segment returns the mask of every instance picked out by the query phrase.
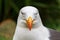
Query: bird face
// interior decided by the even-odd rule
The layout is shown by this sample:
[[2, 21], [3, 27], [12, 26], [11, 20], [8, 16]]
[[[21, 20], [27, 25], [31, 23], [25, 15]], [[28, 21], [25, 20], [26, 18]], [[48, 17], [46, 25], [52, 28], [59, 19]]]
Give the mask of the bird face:
[[20, 11], [20, 16], [22, 17], [22, 21], [23, 19], [26, 23], [30, 31], [31, 30], [33, 23], [37, 20], [38, 12], [38, 11], [35, 7], [29, 6], [25, 7], [23, 7]]

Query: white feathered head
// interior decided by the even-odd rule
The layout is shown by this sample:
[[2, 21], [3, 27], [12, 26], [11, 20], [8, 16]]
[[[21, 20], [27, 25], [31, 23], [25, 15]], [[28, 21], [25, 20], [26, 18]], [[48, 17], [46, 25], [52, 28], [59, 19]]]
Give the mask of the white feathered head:
[[[32, 26], [34, 24], [38, 23], [38, 22], [42, 23], [39, 15], [39, 12], [38, 9], [32, 6], [27, 6], [22, 8], [22, 9], [20, 10], [20, 12], [19, 12], [19, 16], [18, 16], [18, 24], [20, 24], [22, 22], [22, 23], [25, 23], [28, 26], [29, 30], [31, 30]], [[23, 20], [21, 21], [21, 20]], [[19, 23], [19, 22], [21, 22]], [[23, 21], [23, 22], [22, 21]]]

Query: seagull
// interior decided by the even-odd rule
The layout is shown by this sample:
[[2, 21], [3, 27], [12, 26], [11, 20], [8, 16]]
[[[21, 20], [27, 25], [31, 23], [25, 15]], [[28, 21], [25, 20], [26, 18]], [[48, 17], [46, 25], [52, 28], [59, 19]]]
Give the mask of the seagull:
[[[48, 28], [43, 25], [40, 17], [39, 12], [37, 8], [32, 6], [26, 6], [22, 8], [20, 9], [22, 10], [20, 10], [18, 18], [17, 23], [16, 29], [13, 37], [13, 40], [60, 40], [60, 35], [59, 37], [60, 33], [58, 32], [57, 32], [54, 30]], [[56, 37], [56, 35], [57, 35], [57, 36]], [[58, 38], [57, 39], [57, 37], [58, 37]]]

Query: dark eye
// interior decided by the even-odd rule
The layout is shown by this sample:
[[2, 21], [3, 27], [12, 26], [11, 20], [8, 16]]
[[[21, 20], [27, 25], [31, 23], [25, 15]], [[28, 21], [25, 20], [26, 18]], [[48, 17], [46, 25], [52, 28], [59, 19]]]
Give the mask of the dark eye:
[[33, 14], [35, 15], [39, 14], [37, 13]]
[[37, 15], [38, 13], [33, 14], [35, 15], [35, 18], [37, 18]]
[[22, 15], [25, 15], [25, 13], [21, 12]]

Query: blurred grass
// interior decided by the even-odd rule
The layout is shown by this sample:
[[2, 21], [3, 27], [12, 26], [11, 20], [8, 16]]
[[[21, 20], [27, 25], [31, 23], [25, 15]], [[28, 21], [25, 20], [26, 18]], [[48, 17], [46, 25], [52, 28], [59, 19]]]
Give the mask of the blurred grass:
[[14, 31], [16, 24], [13, 20], [9, 19], [8, 19], [4, 21], [0, 24], [0, 39], [3, 40], [12, 40]]
[[5, 37], [0, 35], [0, 40], [7, 40]]

